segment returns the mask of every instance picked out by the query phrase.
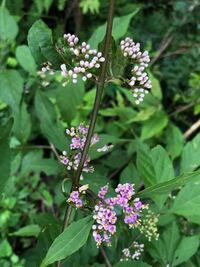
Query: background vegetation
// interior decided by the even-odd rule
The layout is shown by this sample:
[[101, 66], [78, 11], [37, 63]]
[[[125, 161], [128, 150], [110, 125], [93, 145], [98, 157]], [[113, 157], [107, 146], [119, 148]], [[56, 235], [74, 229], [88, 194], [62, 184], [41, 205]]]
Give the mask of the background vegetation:
[[[154, 212], [159, 215], [159, 227], [160, 237], [158, 241], [149, 242], [144, 239], [145, 249], [142, 258], [143, 263], [119, 263], [121, 251], [134, 238], [129, 233], [122, 231], [112, 247], [107, 249], [107, 253], [114, 266], [169, 266], [196, 267], [200, 266], [199, 244], [200, 222], [200, 174], [198, 170], [200, 163], [200, 134], [198, 129], [200, 125], [199, 115], [200, 111], [200, 40], [199, 1], [191, 0], [154, 0], [142, 1], [118, 0], [116, 4], [113, 34], [115, 42], [126, 35], [141, 43], [142, 48], [150, 51], [151, 60], [150, 73], [153, 86], [152, 92], [140, 106], [136, 106], [129, 90], [120, 87], [115, 80], [106, 87], [96, 129], [100, 136], [103, 144], [110, 142], [114, 144], [113, 152], [98, 154], [91, 150], [95, 173], [86, 176], [84, 183], [90, 183], [92, 189], [97, 192], [99, 187], [109, 183], [114, 186], [119, 182], [131, 182], [135, 184], [138, 191], [147, 188], [140, 196], [151, 201]], [[1, 2], [0, 13], [0, 156], [0, 191], [2, 195], [0, 202], [0, 267], [38, 267], [51, 243], [60, 232], [61, 219], [63, 218], [66, 201], [61, 192], [61, 183], [66, 173], [56, 158], [55, 153], [66, 149], [67, 144], [64, 130], [67, 126], [76, 125], [83, 121], [88, 122], [94, 99], [95, 89], [93, 84], [79, 81], [77, 85], [69, 84], [63, 88], [59, 76], [45, 78], [51, 83], [47, 86], [38, 74], [42, 63], [49, 61], [59, 65], [59, 57], [55, 55], [55, 47], [59, 47], [59, 39], [67, 32], [78, 34], [81, 40], [88, 40], [94, 49], [102, 40], [102, 26], [106, 20], [108, 5], [108, 0], [82, 0], [78, 1], [62, 0], [5, 0]], [[90, 237], [88, 243], [78, 252], [67, 258], [61, 266], [99, 266], [104, 267], [104, 260]], [[82, 214], [74, 211], [73, 219], [81, 218]], [[113, 69], [121, 70], [120, 60]], [[162, 182], [166, 182], [164, 187], [158, 186]]]

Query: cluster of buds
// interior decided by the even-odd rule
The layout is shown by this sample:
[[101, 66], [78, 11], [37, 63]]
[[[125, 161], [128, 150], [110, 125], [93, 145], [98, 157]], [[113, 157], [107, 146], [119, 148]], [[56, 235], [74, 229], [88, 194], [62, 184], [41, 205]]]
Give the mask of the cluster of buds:
[[126, 183], [124, 184], [119, 184], [115, 190], [117, 196], [109, 198], [106, 198], [106, 194], [108, 193], [108, 185], [104, 186], [99, 190], [98, 197], [102, 200], [95, 206], [93, 218], [94, 218], [95, 222], [93, 226], [93, 236], [96, 243], [99, 247], [103, 242], [109, 245], [111, 244], [111, 239], [112, 235], [116, 232], [116, 227], [117, 217], [115, 211], [115, 206], [121, 207], [122, 211], [125, 215], [124, 222], [126, 224], [131, 228], [139, 226], [142, 214], [142, 210], [148, 208], [148, 206], [142, 203], [139, 198], [132, 199], [135, 194], [133, 184]]
[[50, 83], [50, 79], [48, 78], [51, 78], [55, 73], [55, 72], [52, 68], [52, 64], [49, 62], [45, 62], [47, 63], [44, 63], [40, 71], [37, 72], [37, 73], [40, 77], [42, 79], [42, 83], [41, 83], [43, 87], [47, 87]]
[[[60, 161], [66, 166], [69, 171], [73, 170], [77, 171], [80, 161], [81, 157], [81, 153], [84, 147], [89, 127], [81, 123], [77, 128], [73, 127], [69, 128], [71, 129], [66, 129], [66, 134], [71, 137], [70, 149], [70, 153], [67, 153], [67, 151], [63, 151], [61, 156], [60, 157]], [[90, 166], [90, 159], [91, 158], [87, 157], [84, 163], [83, 172], [93, 172], [94, 170], [93, 166]], [[95, 144], [99, 141], [99, 136], [95, 133], [92, 138], [90, 146], [94, 145]], [[83, 179], [82, 175], [80, 179]]]
[[152, 86], [147, 73], [145, 72], [145, 68], [147, 68], [150, 61], [148, 51], [141, 52], [139, 43], [135, 43], [130, 37], [128, 37], [124, 39], [126, 40], [122, 40], [120, 44], [121, 49], [124, 56], [130, 58], [132, 61], [133, 59], [134, 67], [131, 72], [132, 72], [132, 76], [128, 81], [128, 83], [132, 89], [133, 95], [133, 96], [136, 100], [135, 103], [138, 104], [143, 101], [145, 94], [147, 94], [151, 88]]
[[145, 214], [143, 219], [144, 220], [140, 221], [140, 226], [138, 228], [141, 233], [147, 238], [149, 242], [153, 239], [158, 240], [159, 236], [157, 225], [158, 221], [158, 215], [155, 215], [150, 209], [149, 211], [148, 209], [147, 214]]
[[96, 224], [94, 224], [92, 228], [93, 230], [93, 236], [97, 246], [100, 246], [102, 242], [105, 242], [108, 246], [111, 245], [111, 235], [113, 235], [116, 231], [116, 224], [115, 226], [117, 219], [116, 212], [114, 211], [112, 206], [106, 207], [100, 204], [95, 206], [93, 218], [95, 219]]
[[[126, 248], [122, 250], [123, 256], [120, 260], [121, 261], [127, 261], [131, 259], [134, 260], [139, 260], [141, 255], [144, 250], [144, 244], [140, 244], [136, 241], [135, 241], [131, 244], [130, 248]], [[130, 252], [133, 250], [133, 253]]]
[[82, 208], [84, 204], [84, 202], [82, 198], [83, 195], [85, 195], [86, 191], [89, 187], [89, 185], [84, 185], [80, 187], [78, 188], [80, 189], [71, 192], [70, 195], [70, 196], [67, 200], [68, 203], [75, 205], [76, 208]]
[[[74, 65], [71, 69], [67, 69], [67, 68], [66, 64], [62, 64], [61, 67], [61, 74], [63, 78], [71, 78], [73, 83], [77, 83], [77, 79], [79, 74], [81, 74], [83, 82], [84, 81], [93, 77], [94, 77], [94, 69], [96, 69], [100, 68], [100, 64], [105, 61], [105, 58], [103, 57], [101, 52], [99, 52], [95, 49], [91, 49], [89, 43], [88, 45], [85, 41], [80, 45], [78, 44], [80, 40], [76, 36], [69, 33], [68, 34], [64, 34], [64, 38], [66, 41], [72, 54], [75, 56]], [[66, 80], [63, 84], [64, 87], [67, 83], [67, 81]]]

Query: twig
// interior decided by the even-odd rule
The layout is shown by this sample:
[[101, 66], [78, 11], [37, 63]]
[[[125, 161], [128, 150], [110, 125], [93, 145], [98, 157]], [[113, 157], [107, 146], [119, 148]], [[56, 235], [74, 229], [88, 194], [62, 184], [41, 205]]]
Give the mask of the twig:
[[199, 128], [200, 128], [200, 119], [196, 121], [184, 134], [184, 138], [187, 139]]
[[173, 112], [169, 114], [169, 116], [173, 116], [178, 114], [190, 108], [196, 104], [196, 102], [192, 102], [188, 104], [179, 108]]
[[[161, 42], [160, 49], [159, 47], [158, 54], [151, 60], [151, 64], [149, 65], [153, 65], [160, 57], [163, 53], [168, 47], [171, 43], [173, 39], [175, 36], [174, 30], [170, 29], [166, 34]], [[186, 12], [185, 16], [183, 16], [180, 27], [182, 27], [185, 23], [190, 13], [192, 13], [195, 8], [200, 4], [197, 3], [193, 5], [192, 5], [188, 8], [188, 12]]]
[[101, 253], [104, 258], [105, 262], [107, 266], [108, 267], [112, 267], [112, 266], [109, 260], [105, 251], [103, 247], [100, 247], [100, 249]]
[[71, 0], [69, 3], [65, 13], [64, 22], [64, 26], [66, 29], [66, 25], [69, 18], [74, 8], [75, 8], [79, 1], [77, 0]]
[[53, 152], [58, 160], [61, 162], [60, 157], [53, 143], [50, 143], [50, 147]]
[[[72, 182], [72, 184], [71, 191], [79, 185], [80, 178], [85, 161], [88, 153], [91, 140], [94, 130], [100, 105], [101, 99], [103, 92], [105, 82], [108, 63], [108, 55], [111, 39], [112, 28], [114, 11], [114, 4], [115, 0], [110, 0], [109, 10], [108, 15], [106, 33], [104, 45], [102, 53], [105, 60], [102, 65], [101, 71], [97, 84], [96, 96], [91, 118], [89, 127], [86, 139], [78, 168], [78, 169]], [[67, 206], [65, 214], [66, 214], [65, 218], [64, 219], [62, 230], [62, 232], [69, 223], [70, 216], [71, 212], [71, 208], [68, 208], [71, 206]], [[61, 263], [58, 261], [56, 266], [59, 267]], [[111, 267], [111, 265], [108, 266]]]
[[163, 53], [168, 47], [172, 41], [174, 36], [171, 32], [167, 32], [162, 41], [160, 47], [158, 51], [158, 54], [152, 59], [151, 64], [152, 65], [158, 60]]

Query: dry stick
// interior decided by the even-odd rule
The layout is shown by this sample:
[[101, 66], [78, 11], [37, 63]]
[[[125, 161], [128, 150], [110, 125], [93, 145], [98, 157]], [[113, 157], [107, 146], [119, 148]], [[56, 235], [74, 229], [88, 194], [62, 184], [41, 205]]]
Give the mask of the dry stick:
[[187, 139], [199, 128], [200, 128], [200, 119], [196, 121], [184, 134], [184, 138]]
[[169, 116], [173, 116], [178, 114], [190, 108], [196, 104], [198, 103], [196, 102], [192, 102], [184, 106], [182, 106], [173, 112], [169, 114]]
[[[162, 41], [159, 49], [158, 52], [157, 56], [151, 60], [151, 64], [149, 65], [153, 65], [160, 57], [163, 53], [168, 47], [171, 43], [174, 37], [174, 33], [170, 30], [169, 30], [164, 37]], [[197, 4], [193, 4], [195, 5], [190, 6], [188, 10], [189, 11], [185, 13], [187, 14], [182, 18], [181, 25], [182, 26], [186, 22], [187, 18], [192, 11], [199, 5]]]
[[[91, 139], [93, 135], [96, 122], [98, 113], [100, 106], [101, 99], [104, 87], [105, 82], [108, 63], [108, 55], [111, 39], [112, 29], [114, 10], [114, 4], [115, 0], [110, 0], [108, 16], [107, 23], [106, 33], [104, 45], [102, 53], [105, 60], [102, 64], [101, 72], [97, 83], [97, 87], [95, 101], [92, 113], [92, 115], [86, 139], [78, 168], [73, 181], [71, 190], [73, 190], [78, 186], [80, 179], [80, 178], [88, 152], [91, 141]], [[63, 230], [65, 229], [69, 222], [71, 211], [72, 210], [70, 205], [68, 205], [66, 211], [67, 216], [65, 216], [63, 224]], [[56, 266], [60, 267], [61, 262], [59, 261]]]
[[162, 41], [159, 49], [158, 52], [157, 56], [154, 57], [151, 62], [151, 65], [153, 65], [160, 57], [170, 44], [172, 42], [174, 35], [169, 32], [164, 36], [164, 37]]

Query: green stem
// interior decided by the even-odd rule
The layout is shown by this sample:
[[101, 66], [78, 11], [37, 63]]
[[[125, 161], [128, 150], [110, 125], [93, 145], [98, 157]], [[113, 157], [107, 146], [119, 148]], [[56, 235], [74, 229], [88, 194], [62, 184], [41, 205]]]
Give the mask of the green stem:
[[[97, 87], [95, 100], [89, 127], [88, 132], [83, 150], [78, 168], [73, 181], [71, 191], [75, 189], [79, 184], [80, 178], [89, 149], [91, 141], [94, 131], [98, 113], [100, 107], [101, 99], [102, 96], [105, 83], [108, 64], [108, 54], [111, 41], [112, 31], [113, 20], [114, 10], [114, 6], [115, 0], [110, 0], [109, 11], [108, 13], [107, 24], [105, 39], [102, 54], [105, 59], [105, 60], [102, 65], [101, 72], [97, 83]], [[62, 233], [67, 226], [68, 226], [72, 209], [70, 205], [69, 204], [66, 208], [65, 216], [63, 224], [62, 231]], [[60, 267], [61, 262], [59, 261], [58, 261], [56, 267]]]
[[98, 80], [97, 87], [96, 95], [92, 115], [88, 132], [86, 140], [83, 151], [81, 157], [80, 163], [77, 170], [75, 178], [75, 184], [78, 184], [79, 182], [83, 167], [84, 167], [84, 163], [86, 159], [89, 149], [91, 141], [91, 139], [93, 135], [96, 122], [98, 113], [100, 107], [101, 99], [102, 96], [105, 83], [106, 75], [108, 64], [108, 55], [111, 39], [114, 10], [114, 4], [115, 0], [110, 0], [109, 13], [108, 12], [107, 26], [105, 40], [103, 49], [102, 53], [105, 60], [102, 65], [101, 72]]

